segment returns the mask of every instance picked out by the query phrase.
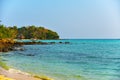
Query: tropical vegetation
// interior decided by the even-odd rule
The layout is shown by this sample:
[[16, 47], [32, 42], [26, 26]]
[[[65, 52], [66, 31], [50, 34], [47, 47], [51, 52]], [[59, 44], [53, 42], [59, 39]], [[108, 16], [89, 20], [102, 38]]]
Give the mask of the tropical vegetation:
[[24, 39], [43, 39], [41, 40], [46, 39], [59, 39], [59, 35], [57, 34], [58, 33], [49, 29], [47, 29], [43, 27], [39, 26], [40, 27], [36, 26], [32, 25], [33, 26], [26, 26], [19, 28], [16, 27], [18, 26], [9, 27], [2, 25], [0, 25], [0, 39], [8, 38], [17, 39], [15, 38]]

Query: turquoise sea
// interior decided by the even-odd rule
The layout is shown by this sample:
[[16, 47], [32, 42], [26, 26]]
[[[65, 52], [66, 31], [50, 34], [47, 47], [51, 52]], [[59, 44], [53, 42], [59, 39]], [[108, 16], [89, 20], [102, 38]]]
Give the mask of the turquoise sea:
[[[38, 75], [47, 76], [54, 79], [55, 80], [120, 80], [120, 40], [106, 39], [68, 39], [64, 40], [42, 40], [40, 41], [47, 42], [70, 42], [70, 44], [58, 44], [40, 45], [25, 45], [22, 47], [26, 50], [22, 51], [15, 51], [9, 52], [5, 54], [2, 54], [3, 61], [13, 68], [18, 69], [22, 71], [27, 72]], [[30, 54], [32, 54], [32, 56], [27, 56]]]

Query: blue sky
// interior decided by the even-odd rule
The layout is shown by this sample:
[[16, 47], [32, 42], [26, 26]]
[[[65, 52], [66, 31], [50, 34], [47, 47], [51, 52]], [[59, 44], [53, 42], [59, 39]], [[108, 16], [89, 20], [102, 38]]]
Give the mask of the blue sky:
[[30, 25], [43, 26], [47, 28], [51, 29], [55, 31], [59, 34], [61, 38], [120, 38], [120, 1], [118, 0], [0, 0], [0, 20], [2, 20], [2, 22], [1, 23], [6, 25], [9, 26], [17, 25], [18, 27]]

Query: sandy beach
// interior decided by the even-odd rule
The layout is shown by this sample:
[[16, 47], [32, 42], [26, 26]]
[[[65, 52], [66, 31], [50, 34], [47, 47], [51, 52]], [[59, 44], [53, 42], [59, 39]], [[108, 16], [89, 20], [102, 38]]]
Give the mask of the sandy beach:
[[[47, 77], [41, 77], [34, 75], [32, 75], [28, 73], [23, 72], [19, 70], [11, 69], [8, 70], [4, 69], [6, 67], [2, 68], [4, 66], [3, 63], [1, 63], [3, 66], [0, 66], [0, 80], [54, 80]], [[0, 42], [0, 52], [8, 52], [11, 48], [12, 46], [13, 48], [14, 40], [5, 39], [1, 39]]]
[[[0, 67], [0, 80], [51, 80], [53, 79], [48, 79], [42, 78], [40, 79], [41, 78], [36, 78], [29, 74], [24, 72], [22, 72], [18, 70], [12, 69], [6, 70]], [[1, 78], [2, 76], [2, 79]]]

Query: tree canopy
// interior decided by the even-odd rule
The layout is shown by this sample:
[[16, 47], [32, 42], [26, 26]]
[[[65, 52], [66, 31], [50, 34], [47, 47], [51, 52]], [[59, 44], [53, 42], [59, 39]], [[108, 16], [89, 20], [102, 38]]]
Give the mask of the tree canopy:
[[5, 25], [0, 25], [0, 36], [1, 40], [3, 38], [13, 38], [13, 39], [17, 38], [32, 39], [30, 38], [37, 39], [59, 39], [59, 34], [58, 36], [57, 32], [50, 30], [40, 26], [38, 27], [33, 25], [31, 26], [26, 26], [19, 28], [16, 27], [18, 26], [9, 27], [3, 26]]

